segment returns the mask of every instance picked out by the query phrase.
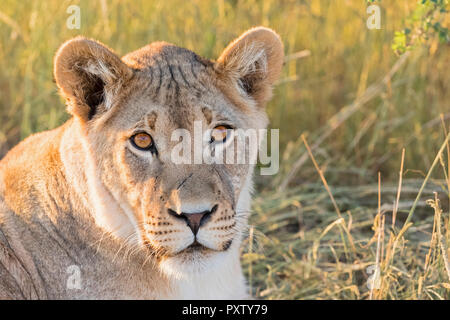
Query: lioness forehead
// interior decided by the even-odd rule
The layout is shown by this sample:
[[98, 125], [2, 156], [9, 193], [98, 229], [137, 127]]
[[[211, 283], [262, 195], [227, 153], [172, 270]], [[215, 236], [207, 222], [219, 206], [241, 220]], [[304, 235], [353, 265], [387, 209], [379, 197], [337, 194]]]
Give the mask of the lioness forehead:
[[[143, 78], [143, 82], [147, 82], [148, 88], [154, 87], [153, 98], [158, 102], [166, 104], [175, 96], [179, 96], [180, 90], [185, 89], [201, 98], [201, 94], [210, 89], [212, 74], [212, 62], [202, 58], [191, 51], [174, 45], [163, 42], [157, 42], [126, 55], [122, 60]], [[178, 101], [173, 102], [178, 104]]]
[[149, 116], [153, 123], [163, 120], [176, 127], [186, 127], [196, 120], [206, 119], [207, 123], [211, 121], [214, 115], [219, 115], [224, 119], [234, 119], [233, 113], [223, 94], [215, 85], [216, 80], [212, 62], [200, 57], [192, 51], [163, 42], [156, 42], [126, 55], [121, 59], [134, 70], [134, 78], [129, 88], [123, 92], [126, 107], [121, 110], [129, 115], [128, 119], [134, 121], [145, 121]]
[[154, 65], [162, 62], [167, 65], [174, 66], [192, 65], [195, 66], [200, 65], [204, 67], [212, 67], [213, 63], [210, 61], [199, 56], [190, 50], [176, 46], [166, 42], [154, 42], [142, 48], [127, 54], [122, 59], [126, 64], [132, 68], [140, 70], [155, 66]]

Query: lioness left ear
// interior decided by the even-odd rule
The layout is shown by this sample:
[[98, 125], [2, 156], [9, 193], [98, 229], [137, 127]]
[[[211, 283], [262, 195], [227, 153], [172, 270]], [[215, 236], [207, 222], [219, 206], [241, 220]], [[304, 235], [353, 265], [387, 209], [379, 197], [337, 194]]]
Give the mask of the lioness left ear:
[[55, 56], [54, 63], [54, 76], [61, 93], [67, 101], [68, 112], [86, 121], [91, 119], [96, 115], [109, 110], [112, 106], [117, 91], [123, 82], [130, 78], [132, 74], [132, 70], [111, 50], [99, 42], [81, 37], [79, 37], [68, 41], [61, 46]]
[[269, 100], [271, 96], [273, 83], [278, 79], [282, 68], [284, 55], [282, 42], [278, 34], [269, 28], [261, 27], [256, 27], [247, 31], [227, 46], [215, 64], [215, 68], [218, 73], [230, 80], [236, 85], [238, 90], [242, 95], [253, 98], [259, 107], [264, 107], [265, 103]]

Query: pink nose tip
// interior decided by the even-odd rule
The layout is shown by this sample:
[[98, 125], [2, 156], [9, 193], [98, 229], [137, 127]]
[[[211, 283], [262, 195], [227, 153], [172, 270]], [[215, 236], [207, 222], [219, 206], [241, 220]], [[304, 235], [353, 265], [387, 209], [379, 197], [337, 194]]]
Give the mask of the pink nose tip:
[[210, 213], [209, 211], [203, 211], [205, 212], [197, 213], [192, 213], [188, 214], [182, 213], [186, 218], [187, 222], [188, 225], [194, 234], [195, 235], [197, 234], [203, 218], [204, 217]]
[[168, 210], [169, 214], [175, 217], [180, 219], [184, 219], [189, 227], [192, 231], [194, 235], [197, 235], [199, 229], [210, 217], [217, 209], [218, 205], [216, 205], [209, 211], [205, 211], [197, 213], [179, 213], [179, 214], [173, 210], [169, 209]]

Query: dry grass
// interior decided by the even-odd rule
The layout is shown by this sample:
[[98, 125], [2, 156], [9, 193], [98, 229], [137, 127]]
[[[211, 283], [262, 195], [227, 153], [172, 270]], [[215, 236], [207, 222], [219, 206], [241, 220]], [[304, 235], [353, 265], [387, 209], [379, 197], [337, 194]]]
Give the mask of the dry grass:
[[[272, 128], [279, 128], [282, 149], [280, 173], [272, 177], [257, 177], [258, 186], [248, 238], [243, 249], [243, 264], [255, 296], [270, 299], [450, 299], [449, 261], [450, 227], [449, 217], [450, 187], [449, 147], [446, 141], [450, 115], [449, 103], [450, 63], [448, 47], [432, 39], [429, 46], [417, 49], [400, 58], [390, 50], [394, 31], [403, 28], [405, 20], [416, 6], [415, 1], [382, 1], [382, 30], [366, 29], [366, 2], [359, 0], [334, 1], [328, 0], [168, 1], [22, 1], [2, 0], [0, 5], [0, 157], [12, 146], [31, 133], [59, 126], [67, 117], [52, 79], [52, 57], [59, 45], [68, 38], [81, 34], [98, 39], [123, 54], [156, 40], [166, 40], [194, 50], [209, 58], [217, 57], [227, 43], [249, 27], [262, 24], [276, 29], [284, 40], [287, 57], [283, 75], [276, 87], [274, 98], [268, 107]], [[82, 17], [81, 30], [66, 29], [67, 6], [79, 3]], [[379, 280], [373, 277], [374, 265], [379, 265]], [[367, 286], [368, 281], [380, 288], [371, 290]]]

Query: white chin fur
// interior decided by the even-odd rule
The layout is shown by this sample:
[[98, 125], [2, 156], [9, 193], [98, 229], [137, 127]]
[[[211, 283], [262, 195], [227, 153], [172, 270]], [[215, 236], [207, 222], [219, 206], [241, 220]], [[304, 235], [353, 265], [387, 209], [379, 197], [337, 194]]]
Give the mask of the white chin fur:
[[227, 259], [228, 252], [210, 252], [206, 255], [200, 252], [193, 252], [191, 253], [183, 253], [167, 258], [160, 262], [160, 270], [167, 276], [175, 280], [190, 280], [198, 276], [200, 276], [210, 272], [215, 269]]
[[172, 294], [167, 298], [172, 299], [194, 299], [198, 300], [215, 299], [243, 299], [247, 298], [245, 280], [240, 269], [239, 258], [239, 247], [232, 248], [233, 246], [226, 251], [210, 253], [209, 251], [207, 256], [198, 255], [194, 252], [193, 254], [170, 257], [160, 263], [160, 269], [170, 279], [172, 290]]

